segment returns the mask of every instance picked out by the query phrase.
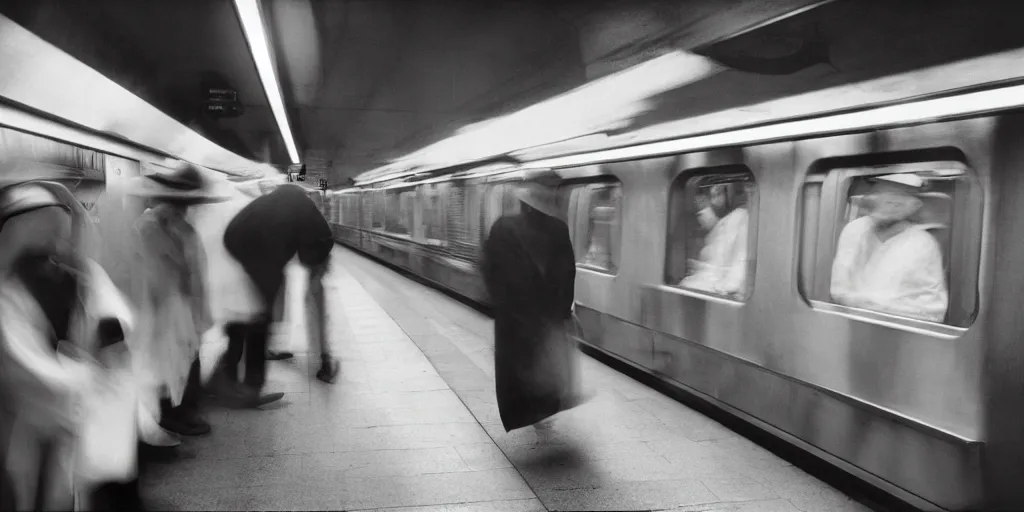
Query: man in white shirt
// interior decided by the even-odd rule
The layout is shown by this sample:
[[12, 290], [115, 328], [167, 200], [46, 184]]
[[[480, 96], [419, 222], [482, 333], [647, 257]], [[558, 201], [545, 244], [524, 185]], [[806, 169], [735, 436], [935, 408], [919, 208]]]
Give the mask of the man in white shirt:
[[712, 293], [738, 298], [746, 292], [747, 246], [749, 216], [746, 202], [750, 187], [743, 183], [744, 193], [735, 197], [736, 204], [729, 205], [728, 184], [719, 184], [711, 187], [709, 205], [698, 213], [698, 220], [705, 229], [710, 229], [700, 254], [700, 259], [689, 261], [690, 273], [679, 284], [680, 286]]
[[911, 220], [924, 204], [918, 196], [925, 182], [919, 176], [905, 173], [878, 177], [870, 195], [871, 213], [854, 220], [845, 226], [839, 238], [832, 270], [831, 293], [833, 300], [839, 304], [934, 322], [942, 322], [949, 304], [941, 250], [935, 238], [922, 227]]

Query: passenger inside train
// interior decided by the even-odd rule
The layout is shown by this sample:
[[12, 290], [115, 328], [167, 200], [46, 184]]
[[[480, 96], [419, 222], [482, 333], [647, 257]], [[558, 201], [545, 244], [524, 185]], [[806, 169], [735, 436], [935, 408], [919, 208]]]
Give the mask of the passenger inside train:
[[748, 197], [752, 192], [752, 184], [744, 182], [716, 183], [701, 189], [697, 195], [697, 221], [706, 234], [698, 259], [688, 260], [689, 274], [679, 282], [679, 286], [739, 299], [746, 291], [747, 251], [748, 227]]
[[848, 223], [841, 232], [832, 269], [831, 295], [839, 304], [940, 323], [946, 315], [948, 296], [942, 253], [938, 242], [916, 219], [924, 204], [920, 196], [925, 183], [922, 177], [909, 173], [878, 176], [869, 195], [865, 197], [868, 213]]

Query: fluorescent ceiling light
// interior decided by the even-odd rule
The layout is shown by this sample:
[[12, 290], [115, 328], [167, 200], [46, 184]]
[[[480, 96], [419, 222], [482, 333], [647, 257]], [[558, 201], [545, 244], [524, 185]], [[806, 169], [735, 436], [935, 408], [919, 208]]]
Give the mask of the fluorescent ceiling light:
[[964, 116], [1024, 106], [1024, 85], [1015, 86], [877, 108], [870, 110], [732, 131], [705, 135], [701, 135], [660, 142], [542, 160], [525, 164], [523, 168], [536, 169], [578, 166], [610, 161], [620, 161], [683, 153], [710, 148], [761, 143], [775, 140], [815, 136], [939, 120], [945, 118]]
[[299, 156], [287, 117], [281, 89], [272, 63], [269, 40], [265, 31], [258, 0], [234, 0], [237, 11], [262, 83], [292, 164], [300, 163]]

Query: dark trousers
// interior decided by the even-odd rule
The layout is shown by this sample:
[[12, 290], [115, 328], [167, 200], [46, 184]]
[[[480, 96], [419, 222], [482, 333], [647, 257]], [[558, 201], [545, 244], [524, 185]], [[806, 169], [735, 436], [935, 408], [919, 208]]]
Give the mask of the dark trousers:
[[98, 511], [138, 511], [143, 510], [140, 493], [139, 480], [136, 478], [126, 483], [106, 483], [93, 490], [91, 494], [91, 510]]
[[274, 315], [275, 305], [284, 280], [283, 268], [274, 268], [252, 264], [241, 259], [242, 266], [254, 283], [264, 302], [264, 307], [254, 321], [244, 323], [233, 322], [226, 325], [225, 330], [229, 341], [227, 350], [218, 364], [218, 371], [223, 373], [232, 380], [237, 380], [238, 366], [244, 355], [245, 361], [245, 371], [244, 384], [258, 390], [262, 388], [266, 379], [266, 355], [271, 322]]
[[181, 402], [178, 406], [173, 407], [169, 398], [163, 398], [160, 405], [161, 409], [161, 417], [178, 416], [190, 417], [198, 415], [202, 390], [200, 359], [197, 355], [191, 366]]
[[268, 343], [270, 323], [268, 318], [263, 317], [254, 322], [246, 323], [239, 323], [235, 322], [227, 324], [225, 328], [228, 339], [228, 347], [219, 364], [219, 370], [233, 381], [237, 381], [238, 375], [238, 366], [244, 355], [245, 359], [245, 369], [244, 384], [259, 390], [264, 385], [266, 377], [266, 354]]

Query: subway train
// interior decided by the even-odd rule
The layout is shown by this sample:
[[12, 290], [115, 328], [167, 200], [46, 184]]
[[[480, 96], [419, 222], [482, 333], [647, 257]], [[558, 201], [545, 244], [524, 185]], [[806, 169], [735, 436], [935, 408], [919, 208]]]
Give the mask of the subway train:
[[[1024, 282], [1024, 138], [1024, 51], [1018, 50], [695, 117], [622, 134], [519, 151], [495, 159], [395, 174], [364, 173], [351, 188], [309, 193], [317, 201], [340, 243], [419, 276], [439, 287], [486, 306], [488, 296], [478, 269], [483, 243], [493, 221], [518, 209], [513, 187], [536, 171], [556, 172], [562, 179], [557, 195], [577, 254], [576, 306], [587, 345], [686, 394], [694, 396], [915, 507], [936, 510], [1024, 510], [1020, 481], [1024, 447], [1024, 373], [1022, 353]], [[830, 296], [830, 277], [842, 228], [867, 211], [866, 189], [882, 175], [912, 177], [926, 187], [915, 222], [935, 240], [946, 291], [945, 313], [926, 316], [842, 305]], [[709, 238], [700, 213], [716, 193], [719, 201], [747, 214], [733, 246], [745, 246], [738, 287], [700, 286], [687, 278]]]

